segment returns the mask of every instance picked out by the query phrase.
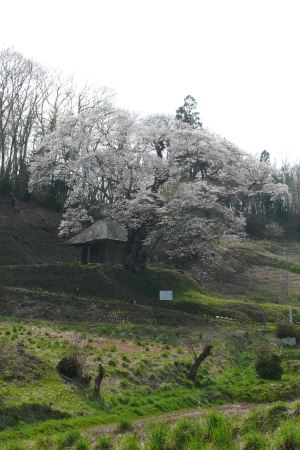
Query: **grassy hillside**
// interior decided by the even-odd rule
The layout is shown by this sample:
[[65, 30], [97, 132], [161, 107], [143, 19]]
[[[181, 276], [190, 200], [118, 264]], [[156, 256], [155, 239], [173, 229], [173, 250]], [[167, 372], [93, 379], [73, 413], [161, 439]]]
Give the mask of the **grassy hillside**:
[[[79, 323], [63, 323], [59, 321], [40, 321], [29, 319], [17, 319], [3, 318], [0, 324], [2, 348], [7, 347], [13, 359], [0, 369], [0, 398], [1, 405], [0, 424], [0, 441], [3, 449], [16, 440], [27, 448], [36, 448], [33, 443], [44, 437], [55, 437], [69, 430], [84, 430], [111, 423], [118, 423], [125, 419], [129, 421], [140, 418], [182, 409], [189, 409], [236, 402], [264, 403], [279, 400], [293, 400], [299, 396], [299, 349], [283, 349], [285, 373], [281, 381], [263, 381], [255, 375], [254, 356], [255, 348], [263, 342], [271, 342], [278, 346], [272, 327], [261, 328], [249, 323], [242, 326], [235, 322], [204, 318], [191, 317], [173, 312], [170, 323], [166, 324], [166, 317], [156, 316], [154, 322], [137, 324], [116, 315], [113, 321], [96, 324], [85, 320]], [[106, 371], [100, 400], [93, 397], [93, 384], [89, 387], [63, 378], [56, 372], [56, 366], [60, 358], [73, 352], [79, 348], [91, 375], [96, 376], [98, 363], [101, 359]], [[196, 338], [201, 331], [204, 340], [214, 345], [213, 356], [204, 363], [195, 384], [186, 378], [187, 369], [193, 359], [186, 343], [192, 337]], [[20, 355], [15, 347], [20, 340], [25, 345], [25, 354]]]
[[[228, 408], [229, 414], [237, 415], [232, 404], [244, 415], [256, 404], [296, 400], [299, 396], [300, 347], [289, 348], [282, 345], [275, 335], [276, 322], [286, 321], [291, 305], [295, 319], [300, 319], [300, 260], [295, 252], [289, 263], [289, 296], [284, 296], [285, 259], [283, 254], [267, 242], [246, 242], [224, 249], [224, 259], [216, 278], [203, 288], [189, 273], [162, 266], [149, 266], [147, 271], [140, 275], [131, 274], [116, 266], [98, 265], [83, 265], [66, 261], [69, 257], [58, 243], [54, 233], [58, 217], [54, 215], [51, 231], [41, 231], [42, 216], [38, 220], [36, 213], [24, 206], [22, 214], [6, 204], [9, 215], [16, 215], [11, 234], [7, 217], [0, 241], [1, 252], [0, 265], [0, 449], [85, 449], [83, 442], [76, 447], [76, 440], [87, 439], [93, 448], [105, 429], [119, 449], [140, 448], [126, 446], [126, 439], [138, 439], [136, 445], [147, 442], [146, 418], [163, 415], [163, 421], [175, 420], [175, 414], [203, 414], [207, 408]], [[254, 363], [257, 350], [260, 346], [271, 347], [283, 356], [284, 375], [280, 380], [263, 380], [257, 376]], [[89, 385], [62, 377], [55, 368], [62, 357], [78, 354], [92, 380]], [[213, 354], [202, 365], [195, 383], [186, 377], [193, 358], [190, 347], [192, 341], [197, 352], [206, 343], [213, 345]], [[93, 382], [100, 360], [106, 371], [99, 399], [93, 395]], [[240, 428], [239, 434], [234, 433], [226, 449], [243, 448], [247, 433]], [[174, 301], [161, 303], [158, 299], [159, 290], [174, 290]], [[135, 419], [140, 425], [134, 427], [135, 437], [120, 434]], [[283, 424], [279, 423], [273, 429], [279, 441]], [[286, 404], [283, 408], [294, 413], [297, 407]], [[29, 233], [22, 241], [19, 233], [23, 228]], [[60, 250], [64, 256], [56, 263]], [[166, 439], [173, 439], [171, 430]], [[206, 439], [208, 449], [213, 443]], [[243, 427], [237, 419], [236, 427]], [[22, 264], [17, 265], [17, 254]]]
[[[189, 274], [164, 267], [154, 266], [140, 276], [124, 272], [121, 268], [102, 265], [83, 266], [78, 264], [43, 264], [39, 265], [5, 266], [0, 267], [0, 307], [2, 316], [0, 324], [0, 340], [2, 359], [0, 363], [0, 448], [7, 448], [15, 442], [28, 448], [53, 448], [44, 443], [39, 447], [38, 441], [46, 436], [52, 440], [71, 430], [88, 430], [106, 424], [117, 423], [124, 419], [128, 421], [178, 410], [241, 402], [253, 403], [295, 400], [299, 394], [299, 348], [282, 348], [274, 332], [274, 323], [262, 324], [266, 316], [269, 322], [276, 322], [287, 317], [288, 306], [249, 299], [222, 299], [203, 294], [199, 285]], [[94, 378], [100, 360], [106, 369], [101, 398], [97, 399], [93, 396], [93, 383], [88, 386], [61, 377], [55, 369], [60, 358], [75, 352], [79, 353], [89, 374]], [[258, 378], [255, 372], [254, 363], [256, 348], [262, 344], [276, 346], [284, 355], [284, 374], [281, 380], [269, 381]], [[195, 384], [187, 378], [187, 370], [193, 360], [189, 345], [192, 339], [198, 350], [204, 342], [213, 344], [213, 355], [203, 363]], [[168, 303], [158, 302], [158, 289], [174, 289], [175, 301]], [[23, 353], [18, 351], [20, 341], [24, 349]], [[298, 307], [294, 306], [294, 313], [300, 315]]]
[[270, 449], [277, 450], [287, 449], [291, 450], [298, 449], [300, 444], [299, 417], [299, 403], [289, 404], [278, 403], [271, 406], [251, 411], [241, 405], [234, 405], [230, 408], [222, 408], [221, 411], [211, 410], [205, 411], [201, 410], [184, 413], [181, 418], [175, 418], [170, 415], [148, 424], [142, 421], [136, 422], [125, 434], [116, 429], [113, 434], [101, 435], [100, 429], [93, 433], [69, 433], [57, 441], [58, 446], [62, 443], [72, 439], [76, 445], [84, 445], [88, 448], [132, 449], [169, 450], [208, 450], [212, 449], [235, 450], [266, 450]]
[[286, 252], [276, 248], [273, 244], [266, 241], [245, 241], [234, 246], [224, 248], [223, 253], [223, 262], [215, 278], [209, 281], [206, 291], [209, 293], [223, 298], [252, 300], [258, 302], [268, 302], [282, 304], [286, 303], [296, 305], [300, 305], [300, 247], [298, 243], [279, 243], [284, 248], [289, 249], [288, 276], [288, 298], [286, 298], [285, 286], [286, 278]]
[[[126, 318], [129, 314], [133, 321], [136, 315], [141, 321], [148, 320], [153, 314], [153, 310], [160, 314], [170, 309], [206, 317], [219, 317], [242, 321], [249, 320], [259, 322], [277, 322], [287, 319], [290, 305], [272, 303], [273, 298], [263, 301], [258, 301], [254, 298], [239, 300], [234, 297], [226, 300], [204, 293], [197, 282], [186, 272], [158, 266], [149, 267], [144, 274], [138, 275], [124, 271], [121, 267], [111, 267], [103, 265], [59, 264], [45, 264], [41, 265], [13, 266], [0, 266], [0, 273], [0, 303], [3, 314], [43, 319], [59, 317], [63, 320], [82, 320], [83, 317], [91, 321], [98, 321], [107, 316], [105, 311], [116, 310]], [[159, 292], [161, 290], [174, 290], [174, 302], [159, 302]], [[294, 318], [300, 321], [300, 306], [293, 306]], [[142, 308], [147, 305], [151, 310]]]
[[177, 271], [163, 267], [151, 267], [144, 274], [138, 275], [125, 271], [120, 267], [101, 264], [92, 265], [72, 264], [44, 264], [42, 265], [12, 266], [4, 266], [0, 267], [0, 273], [1, 285], [45, 290], [51, 292], [60, 292], [87, 297], [91, 297], [95, 296], [104, 299], [133, 299], [143, 302], [152, 301], [158, 298], [159, 290], [173, 289], [177, 294], [190, 290], [195, 290], [200, 289], [199, 285], [188, 273]]
[[[96, 322], [108, 320], [110, 314], [116, 312], [137, 322], [152, 321], [153, 314], [168, 317], [172, 316], [171, 310], [198, 316], [241, 321], [252, 321], [260, 323], [283, 321], [288, 317], [288, 311], [292, 305], [295, 320], [299, 319], [299, 305], [293, 306], [293, 299], [279, 303], [272, 297], [271, 290], [265, 300], [243, 295], [240, 301], [233, 292], [232, 298], [223, 297], [224, 284], [220, 285], [220, 297], [211, 294], [210, 288], [202, 289], [198, 283], [189, 273], [160, 266], [149, 266], [145, 273], [138, 275], [125, 271], [121, 267], [104, 265], [52, 264], [12, 266], [0, 266], [0, 302], [2, 312], [7, 315], [40, 319], [60, 319], [64, 321], [78, 321], [87, 320]], [[159, 302], [159, 289], [172, 289], [174, 293], [174, 302]], [[298, 271], [300, 265], [295, 264], [291, 267], [294, 272]], [[261, 265], [261, 271], [266, 266]]]

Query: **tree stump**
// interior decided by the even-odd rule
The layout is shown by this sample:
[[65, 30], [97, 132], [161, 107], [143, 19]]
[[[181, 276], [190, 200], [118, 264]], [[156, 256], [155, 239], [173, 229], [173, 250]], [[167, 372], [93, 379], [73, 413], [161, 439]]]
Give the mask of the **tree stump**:
[[100, 393], [100, 389], [102, 381], [104, 377], [104, 368], [101, 363], [99, 363], [98, 372], [98, 374], [95, 379], [95, 385], [94, 392], [96, 397], [99, 397]]

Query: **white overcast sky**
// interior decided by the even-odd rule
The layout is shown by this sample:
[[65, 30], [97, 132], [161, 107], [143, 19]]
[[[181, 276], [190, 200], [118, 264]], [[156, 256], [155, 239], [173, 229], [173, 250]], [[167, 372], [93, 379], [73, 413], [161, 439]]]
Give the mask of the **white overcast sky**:
[[1, 25], [0, 30], [0, 48], [10, 46], [48, 67], [60, 70], [67, 74], [73, 74], [78, 81], [110, 86], [118, 93], [117, 102], [120, 106], [142, 112], [174, 113], [187, 94], [193, 95], [198, 102], [200, 114], [204, 125], [231, 140], [247, 151], [257, 154], [266, 148], [279, 165], [284, 158], [300, 162], [300, 0], [294, 0], [105, 0], [0, 0]]

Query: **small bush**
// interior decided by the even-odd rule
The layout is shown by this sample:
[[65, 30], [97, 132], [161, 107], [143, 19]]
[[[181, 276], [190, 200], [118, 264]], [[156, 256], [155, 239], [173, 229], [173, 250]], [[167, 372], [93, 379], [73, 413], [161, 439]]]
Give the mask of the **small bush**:
[[90, 446], [87, 440], [86, 440], [82, 438], [77, 441], [72, 450], [90, 450]]
[[286, 322], [288, 323], [282, 323], [277, 325], [276, 330], [276, 336], [281, 339], [283, 338], [290, 337], [296, 337], [296, 332], [295, 327], [292, 323]]
[[259, 377], [264, 379], [277, 380], [281, 379], [283, 373], [282, 360], [281, 356], [267, 348], [268, 347], [264, 347], [259, 349], [256, 356], [255, 366], [256, 372]]
[[164, 450], [166, 443], [168, 431], [168, 428], [166, 424], [162, 422], [158, 422], [150, 427], [149, 430], [147, 439], [146, 444], [145, 446], [146, 450]]
[[300, 450], [300, 424], [299, 420], [295, 421], [290, 420], [285, 423], [283, 423], [275, 437], [274, 444], [273, 446], [274, 450]]
[[211, 412], [206, 416], [205, 421], [205, 435], [206, 439], [216, 445], [216, 447], [224, 450], [226, 449], [231, 450], [234, 446], [232, 442], [233, 435], [233, 431], [229, 421], [221, 414], [217, 412]]
[[199, 446], [201, 440], [202, 434], [202, 430], [199, 422], [189, 419], [183, 418], [178, 420], [171, 429], [168, 438], [168, 449], [169, 447], [173, 450], [181, 450], [185, 448], [191, 441], [197, 439]]
[[253, 432], [248, 434], [244, 437], [242, 444], [242, 450], [268, 450], [269, 447], [267, 438], [264, 434], [257, 432]]
[[119, 448], [121, 449], [119, 450], [141, 450], [141, 447], [137, 438], [134, 434], [128, 434], [121, 440]]
[[74, 356], [67, 356], [63, 358], [62, 358], [57, 365], [57, 369], [60, 374], [68, 378], [75, 379], [79, 379], [81, 378], [83, 374], [82, 367], [80, 363], [79, 359]]
[[111, 359], [109, 360], [108, 361], [108, 365], [113, 366], [111, 367], [115, 367], [117, 365], [117, 361], [115, 359]]
[[113, 442], [111, 436], [105, 436], [105, 435], [100, 437], [96, 445], [95, 450], [109, 450], [113, 448]]
[[51, 450], [54, 448], [54, 444], [53, 439], [49, 438], [51, 437], [45, 437], [47, 438], [42, 438], [39, 440], [38, 441], [36, 445], [35, 450]]
[[85, 368], [85, 365], [82, 358], [77, 355], [70, 355], [72, 356], [67, 356], [61, 359], [57, 365], [57, 369], [60, 374], [68, 378], [78, 380], [85, 384], [89, 384], [91, 380], [91, 376], [84, 372]]
[[283, 237], [284, 233], [284, 228], [281, 226], [276, 222], [271, 222], [265, 226], [265, 235], [267, 239], [274, 240], [279, 240]]
[[265, 433], [276, 430], [284, 420], [286, 420], [288, 413], [288, 408], [283, 404], [278, 403], [271, 407], [253, 411], [250, 415], [247, 416], [242, 426], [243, 432], [260, 432]]
[[132, 422], [128, 420], [124, 419], [121, 419], [119, 423], [118, 424], [118, 430], [120, 431], [124, 431], [128, 430], [132, 428]]
[[69, 447], [75, 444], [81, 439], [81, 435], [79, 431], [76, 430], [68, 432], [59, 439], [57, 447], [58, 449], [62, 449], [65, 447]]

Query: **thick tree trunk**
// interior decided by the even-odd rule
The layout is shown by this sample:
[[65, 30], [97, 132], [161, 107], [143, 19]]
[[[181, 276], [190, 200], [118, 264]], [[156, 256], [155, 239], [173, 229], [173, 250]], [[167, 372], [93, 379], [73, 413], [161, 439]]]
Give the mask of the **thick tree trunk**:
[[[125, 250], [125, 255], [123, 263], [124, 268], [135, 273], [140, 273], [145, 270], [146, 262], [146, 254], [144, 246], [144, 242], [155, 226], [156, 218], [154, 214], [151, 216], [151, 211], [148, 218], [137, 228], [128, 229], [128, 238]], [[154, 202], [155, 202], [157, 206], [162, 202], [157, 197], [160, 187], [169, 179], [169, 171], [163, 168], [160, 170], [156, 170], [153, 184], [149, 192], [153, 197]], [[160, 139], [154, 143], [158, 158], [162, 158], [164, 149], [170, 145], [168, 139], [167, 141]]]
[[211, 355], [212, 349], [213, 348], [212, 345], [206, 345], [203, 350], [201, 354], [196, 358], [195, 357], [194, 363], [191, 368], [188, 374], [188, 378], [195, 382], [197, 374], [199, 368], [201, 364], [207, 357]]
[[146, 224], [137, 229], [132, 229], [128, 230], [128, 238], [125, 249], [125, 255], [123, 263], [124, 269], [131, 271], [135, 273], [140, 273], [145, 270], [146, 260], [146, 253], [144, 247], [144, 241], [147, 235], [147, 229]]

